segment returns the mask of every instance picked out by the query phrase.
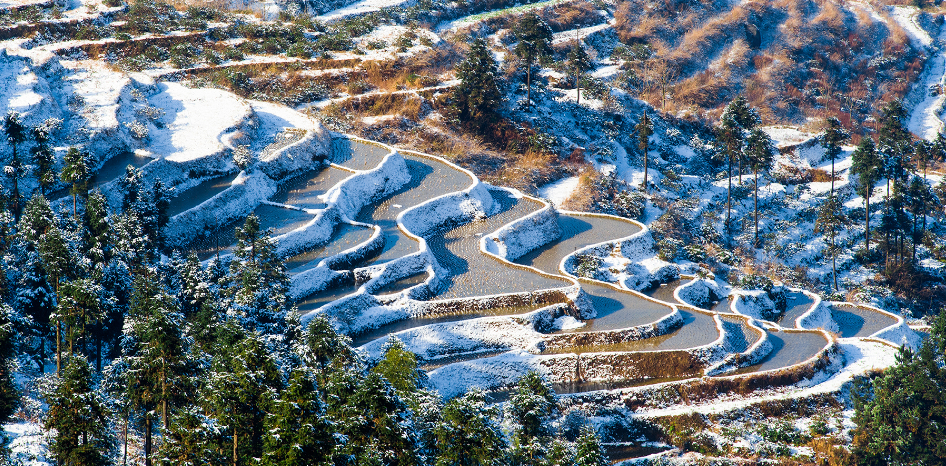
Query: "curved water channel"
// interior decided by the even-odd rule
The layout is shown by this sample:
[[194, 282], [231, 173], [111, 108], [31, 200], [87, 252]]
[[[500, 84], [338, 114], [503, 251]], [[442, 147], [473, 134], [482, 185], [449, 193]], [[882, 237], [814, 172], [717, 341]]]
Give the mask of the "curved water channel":
[[[498, 211], [491, 216], [434, 232], [424, 239], [439, 264], [449, 272], [431, 300], [448, 300], [561, 288], [573, 284], [560, 269], [564, 258], [580, 249], [629, 237], [641, 230], [636, 224], [613, 217], [566, 212], [558, 216], [562, 237], [514, 261], [545, 273], [508, 265], [480, 251], [480, 239], [507, 224], [541, 209], [544, 205], [528, 197], [517, 197], [507, 190], [489, 188]], [[720, 316], [730, 352], [744, 352], [761, 338], [759, 331], [748, 327], [745, 320], [728, 312], [728, 299], [708, 311], [680, 305], [672, 292], [690, 280], [682, 279], [638, 293], [611, 284], [582, 278], [577, 280], [598, 314], [580, 327], [557, 331], [561, 334], [620, 330], [650, 324], [670, 314], [676, 304], [683, 322], [678, 328], [662, 336], [621, 343], [548, 349], [542, 354], [568, 353], [637, 352], [683, 350], [711, 344], [720, 337], [712, 312], [718, 309], [725, 314]], [[321, 260], [366, 242], [375, 230], [364, 225], [378, 225], [384, 240], [382, 248], [357, 266], [380, 264], [417, 252], [420, 244], [396, 225], [400, 213], [441, 195], [464, 190], [476, 182], [470, 175], [440, 160], [416, 154], [403, 153], [412, 180], [395, 193], [363, 209], [354, 220], [361, 224], [339, 223], [329, 242], [285, 259], [287, 267], [293, 275], [317, 265]], [[273, 228], [276, 234], [292, 231], [313, 218], [315, 210], [326, 207], [321, 195], [356, 171], [374, 168], [389, 153], [385, 147], [355, 140], [336, 139], [332, 144], [332, 166], [303, 174], [284, 182], [269, 202], [254, 209], [264, 228]], [[828, 341], [817, 331], [766, 331], [774, 349], [757, 364], [737, 370], [737, 374], [784, 368], [811, 358], [824, 348]], [[397, 332], [433, 324], [485, 317], [524, 314], [541, 306], [501, 307], [420, 317], [394, 322], [353, 337], [358, 346]], [[843, 336], [866, 336], [893, 323], [893, 319], [863, 308], [835, 306], [834, 315], [841, 325]], [[183, 212], [227, 188], [232, 176], [211, 179], [182, 193], [172, 204], [175, 212]], [[189, 248], [204, 258], [232, 248], [235, 241], [233, 231], [243, 218], [222, 226], [210, 236], [196, 240]], [[297, 304], [301, 311], [312, 310], [356, 291], [354, 283], [310, 295]], [[556, 386], [560, 393], [628, 387], [659, 382], [655, 379], [608, 382], [581, 382]], [[787, 328], [814, 303], [804, 293], [790, 293], [788, 308], [778, 321]], [[394, 293], [418, 284], [428, 277], [423, 273], [401, 279], [374, 292], [378, 295]], [[450, 355], [425, 369], [432, 370], [446, 364], [497, 355], [503, 351], [485, 351], [475, 354]]]

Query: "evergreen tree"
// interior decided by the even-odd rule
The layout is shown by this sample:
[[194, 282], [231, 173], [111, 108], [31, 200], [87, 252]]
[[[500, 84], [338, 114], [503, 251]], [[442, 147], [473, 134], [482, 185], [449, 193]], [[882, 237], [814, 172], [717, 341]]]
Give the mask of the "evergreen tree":
[[287, 328], [287, 313], [289, 305], [286, 298], [286, 294], [289, 288], [289, 281], [284, 262], [277, 256], [275, 244], [271, 238], [271, 230], [261, 231], [258, 218], [254, 215], [250, 215], [242, 228], [236, 230], [237, 245], [234, 253], [238, 260], [231, 262], [229, 271], [230, 293], [233, 301], [232, 312], [244, 319], [244, 325], [249, 329], [261, 331], [265, 335], [285, 335]]
[[547, 422], [555, 408], [555, 393], [536, 372], [530, 372], [519, 380], [507, 406], [507, 413], [518, 427], [513, 434], [511, 455], [513, 465], [539, 465], [547, 453], [546, 441], [549, 436]]
[[60, 466], [93, 466], [109, 464], [109, 454], [113, 448], [113, 440], [110, 435], [106, 411], [103, 402], [93, 386], [91, 368], [83, 356], [73, 355], [69, 359], [54, 390], [45, 397], [49, 407], [45, 421], [45, 429], [55, 431], [55, 436], [50, 447], [50, 453]]
[[[19, 397], [14, 380], [14, 373], [13, 359], [16, 354], [16, 338], [11, 309], [7, 305], [0, 303], [0, 425], [6, 424], [17, 409], [19, 402]], [[0, 432], [0, 447], [3, 443], [3, 434]]]
[[37, 250], [44, 236], [50, 229], [58, 224], [58, 219], [52, 209], [47, 199], [42, 195], [35, 195], [26, 204], [23, 214], [17, 225], [17, 233], [18, 237], [30, 244], [30, 247]]
[[[52, 224], [45, 234], [40, 238], [39, 253], [43, 263], [44, 269], [50, 281], [53, 284], [58, 296], [60, 290], [60, 286], [75, 270], [75, 261], [61, 230]], [[57, 357], [57, 375], [62, 369], [62, 330], [61, 313], [57, 310], [53, 316], [53, 320]]]
[[[912, 260], [916, 261], [916, 254], [917, 244], [921, 242], [926, 232], [926, 218], [929, 206], [935, 205], [938, 199], [935, 196], [927, 183], [924, 179], [914, 176], [911, 180], [907, 192], [907, 207], [912, 216], [912, 233], [911, 238], [913, 250], [912, 251]], [[922, 221], [920, 225], [919, 223], [920, 218]]]
[[531, 71], [536, 62], [541, 60], [553, 53], [551, 46], [552, 34], [551, 29], [545, 21], [534, 12], [530, 11], [522, 16], [513, 29], [513, 33], [517, 41], [513, 52], [525, 63], [527, 74], [527, 103], [531, 108]]
[[573, 77], [576, 90], [576, 103], [580, 105], [580, 100], [582, 73], [593, 68], [594, 64], [583, 45], [581, 40], [576, 38], [574, 45], [569, 52], [567, 57], [569, 66], [573, 72]]
[[[64, 325], [68, 344], [68, 350], [70, 354], [76, 353], [75, 345], [78, 339], [81, 346], [81, 353], [87, 355], [92, 353], [89, 347], [89, 327], [102, 320], [104, 310], [101, 304], [102, 287], [90, 279], [83, 278], [66, 282], [61, 287], [59, 293], [59, 305], [57, 311], [57, 315], [60, 321]], [[97, 357], [100, 361], [100, 352], [96, 352]]]
[[190, 365], [186, 358], [186, 345], [182, 334], [183, 318], [176, 306], [176, 301], [162, 289], [151, 274], [145, 272], [135, 280], [135, 288], [129, 308], [130, 321], [126, 328], [123, 344], [127, 374], [127, 399], [145, 413], [146, 451], [146, 462], [150, 462], [151, 430], [151, 420], [147, 412], [157, 409], [160, 413], [162, 427], [166, 432], [170, 426], [170, 417], [174, 408], [184, 403], [190, 393]]
[[754, 246], [759, 247], [759, 217], [758, 194], [759, 189], [758, 182], [759, 171], [766, 171], [770, 168], [774, 158], [773, 153], [774, 147], [770, 138], [766, 133], [758, 129], [753, 129], [749, 135], [746, 142], [745, 156], [754, 175]]
[[852, 164], [851, 171], [858, 176], [857, 186], [858, 192], [864, 199], [865, 205], [865, 246], [866, 250], [870, 250], [870, 198], [878, 180], [879, 180], [882, 167], [882, 162], [876, 150], [873, 140], [869, 137], [864, 137], [852, 155]]
[[[393, 387], [379, 374], [370, 372], [360, 383], [356, 381], [357, 386], [350, 396], [338, 398], [341, 403], [336, 403], [332, 417], [340, 434], [346, 437], [348, 441], [340, 446], [335, 455], [343, 461], [353, 461], [356, 465], [382, 464], [396, 466], [410, 466], [420, 464], [417, 434], [413, 428], [412, 417], [407, 405], [397, 396]], [[343, 384], [350, 390], [353, 372], [346, 374], [336, 373], [335, 377], [341, 377], [349, 379]], [[331, 399], [341, 394], [338, 384], [331, 384], [331, 389], [328, 393]]]
[[41, 372], [45, 370], [45, 363], [48, 359], [47, 343], [50, 337], [50, 319], [55, 310], [55, 304], [56, 296], [49, 282], [38, 252], [34, 251], [27, 251], [25, 263], [19, 281], [13, 306], [19, 314], [27, 318], [29, 323], [28, 334], [28, 341], [24, 342], [26, 346], [26, 351]]
[[10, 164], [5, 169], [7, 175], [11, 177], [13, 182], [13, 204], [12, 209], [15, 220], [19, 221], [20, 209], [20, 195], [18, 185], [19, 178], [22, 173], [22, 165], [18, 156], [18, 146], [23, 143], [28, 135], [27, 129], [23, 124], [19, 113], [15, 112], [9, 112], [5, 117], [3, 122], [4, 132], [8, 142], [12, 148], [12, 159]]
[[199, 395], [206, 405], [206, 412], [217, 423], [222, 442], [219, 447], [230, 451], [229, 460], [232, 464], [250, 464], [253, 458], [261, 457], [263, 450], [264, 425], [266, 410], [282, 388], [282, 378], [269, 350], [257, 334], [249, 334], [227, 322], [222, 330], [225, 334], [219, 339], [210, 371]]
[[288, 386], [284, 389], [266, 417], [262, 464], [266, 466], [293, 466], [324, 465], [331, 464], [332, 455], [335, 445], [333, 434], [333, 427], [328, 421], [325, 414], [325, 408], [311, 379], [302, 371], [295, 371], [290, 378]]
[[48, 191], [50, 187], [54, 185], [56, 181], [56, 177], [53, 152], [49, 145], [50, 128], [46, 126], [39, 126], [31, 129], [31, 133], [36, 145], [30, 150], [35, 168], [35, 175], [39, 183], [41, 194], [45, 195]]
[[856, 425], [852, 433], [852, 445], [857, 464], [868, 465], [909, 464], [943, 464], [946, 460], [946, 374], [944, 367], [946, 344], [944, 338], [946, 327], [946, 313], [940, 313], [929, 336], [917, 354], [903, 347], [897, 358], [897, 364], [885, 370], [883, 374], [870, 381], [860, 379], [852, 390], [855, 412], [853, 419]]
[[111, 259], [111, 227], [109, 223], [107, 207], [107, 201], [101, 191], [93, 190], [90, 194], [87, 202], [84, 216], [85, 234], [83, 239], [85, 244], [85, 255], [90, 259], [92, 263], [102, 267]]
[[829, 240], [828, 249], [828, 253], [831, 257], [832, 263], [833, 280], [835, 291], [839, 291], [836, 260], [840, 251], [836, 243], [836, 238], [848, 220], [843, 211], [843, 203], [836, 197], [831, 194], [824, 204], [820, 208], [815, 227], [815, 233], [822, 233], [827, 235]]
[[[739, 129], [742, 136], [739, 140], [741, 141], [757, 126], [761, 123], [761, 119], [755, 109], [749, 106], [748, 100], [743, 95], [738, 95], [727, 107], [724, 111], [724, 118], [728, 116]], [[745, 160], [744, 153], [739, 152], [737, 148], [734, 154], [738, 161], [738, 169], [739, 183], [742, 184], [743, 164]]]
[[832, 167], [831, 174], [831, 196], [834, 196], [835, 168], [835, 160], [841, 156], [842, 150], [842, 144], [849, 139], [849, 135], [842, 126], [840, 121], [834, 117], [828, 117], [825, 122], [825, 128], [821, 138], [822, 145], [825, 149], [825, 156], [831, 160]]
[[574, 466], [606, 466], [610, 464], [606, 455], [594, 430], [587, 427], [582, 430], [582, 433], [576, 443], [576, 456]]
[[91, 177], [88, 156], [86, 153], [81, 152], [76, 148], [72, 147], [67, 152], [64, 158], [64, 166], [60, 175], [63, 182], [67, 183], [71, 185], [70, 191], [73, 198], [73, 216], [77, 218], [77, 204], [76, 200], [79, 195], [86, 195], [88, 187], [88, 182]]
[[647, 194], [649, 186], [648, 182], [649, 140], [650, 137], [653, 133], [653, 125], [651, 121], [648, 117], [646, 111], [644, 111], [638, 123], [635, 127], [638, 140], [638, 146], [644, 158], [644, 179], [643, 183], [644, 193]]
[[475, 390], [447, 402], [442, 411], [442, 422], [435, 427], [435, 435], [439, 449], [439, 455], [436, 462], [436, 466], [487, 466], [503, 464], [502, 452], [506, 449], [506, 442], [494, 420], [497, 415], [496, 409], [486, 403], [485, 395], [481, 390]]
[[119, 186], [122, 193], [122, 211], [128, 211], [137, 205], [142, 188], [142, 180], [143, 176], [141, 170], [131, 165], [126, 166], [125, 176], [119, 180]]
[[372, 371], [382, 376], [393, 386], [400, 397], [408, 402], [412, 408], [417, 408], [413, 402], [424, 378], [424, 373], [419, 369], [416, 355], [408, 350], [400, 340], [392, 336], [385, 345], [384, 354], [382, 358]]
[[170, 428], [165, 431], [163, 440], [159, 452], [159, 463], [177, 466], [223, 465], [231, 461], [230, 457], [221, 453], [221, 449], [215, 448], [214, 421], [203, 414], [199, 408], [194, 406], [187, 406], [175, 413], [171, 418]]
[[497, 78], [499, 74], [496, 63], [484, 39], [478, 38], [473, 40], [466, 58], [458, 64], [455, 71], [460, 83], [453, 91], [452, 100], [456, 108], [458, 117], [462, 122], [470, 122], [477, 126], [480, 130], [494, 118], [495, 113], [502, 101], [502, 95], [499, 89]]

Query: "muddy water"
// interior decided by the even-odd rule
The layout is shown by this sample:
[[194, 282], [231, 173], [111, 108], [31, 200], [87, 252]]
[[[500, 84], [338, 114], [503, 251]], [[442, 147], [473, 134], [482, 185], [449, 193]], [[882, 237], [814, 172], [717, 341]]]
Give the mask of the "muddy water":
[[354, 284], [350, 284], [341, 287], [322, 291], [316, 292], [302, 299], [296, 304], [298, 311], [302, 314], [318, 309], [324, 305], [356, 292], [359, 288]]
[[794, 328], [796, 319], [809, 310], [814, 303], [814, 300], [802, 292], [791, 292], [786, 295], [787, 308], [784, 314], [778, 322], [781, 326], [789, 328]]
[[[549, 349], [544, 353], [553, 354], [573, 353], [580, 354], [585, 353], [643, 351], [662, 351], [687, 349], [709, 344], [716, 340], [719, 336], [714, 320], [711, 315], [690, 311], [680, 310], [684, 325], [671, 333], [656, 337], [615, 344], [583, 346]], [[587, 326], [575, 330], [580, 331], [584, 330]]]
[[669, 314], [673, 310], [667, 305], [659, 304], [618, 289], [586, 280], [581, 280], [581, 287], [588, 294], [597, 313], [597, 317], [586, 322], [586, 325], [577, 329], [567, 330], [562, 332], [580, 332], [622, 329], [652, 323]]
[[464, 173], [442, 162], [408, 154], [403, 154], [408, 170], [412, 176], [411, 181], [398, 192], [381, 203], [364, 208], [357, 218], [358, 221], [379, 225], [384, 235], [385, 245], [382, 251], [371, 263], [379, 264], [411, 254], [418, 251], [418, 243], [401, 232], [396, 223], [397, 216], [403, 211], [441, 195], [464, 190], [472, 184], [472, 179]]
[[476, 318], [525, 314], [544, 306], [536, 305], [534, 306], [508, 307], [500, 307], [466, 313], [455, 313], [432, 316], [419, 317], [387, 324], [353, 337], [353, 346], [360, 346], [387, 335], [427, 325], [465, 321]]
[[323, 245], [285, 259], [285, 264], [291, 275], [301, 272], [316, 266], [324, 259], [354, 247], [369, 240], [374, 230], [370, 228], [339, 222], [336, 226], [330, 241]]
[[714, 312], [725, 314], [732, 314], [731, 305], [732, 301], [730, 297], [726, 297], [713, 306], [711, 310]]
[[331, 158], [334, 163], [356, 170], [369, 170], [376, 167], [386, 155], [390, 153], [388, 149], [375, 145], [356, 140], [352, 140], [345, 138], [337, 138], [332, 140], [331, 154]]
[[610, 382], [592, 381], [586, 381], [555, 383], [550, 385], [556, 394], [570, 394], [581, 393], [604, 390], [614, 390], [626, 388], [631, 388], [661, 383], [678, 381], [688, 379], [693, 377], [682, 376], [682, 377], [655, 378], [643, 379], [634, 379]]
[[814, 332], [768, 332], [768, 337], [773, 346], [772, 351], [758, 364], [737, 370], [732, 374], [740, 374], [784, 368], [802, 362], [811, 358], [827, 345], [827, 341], [820, 333]]
[[674, 293], [677, 288], [689, 282], [691, 279], [679, 279], [674, 281], [654, 287], [644, 291], [643, 293], [653, 298], [669, 303], [677, 304], [678, 302], [674, 296]]
[[317, 171], [309, 171], [293, 178], [282, 184], [276, 194], [272, 197], [270, 201], [307, 209], [317, 209], [326, 208], [325, 204], [319, 197], [340, 182], [353, 174], [348, 171], [330, 166]]
[[480, 251], [480, 240], [483, 234], [487, 234], [514, 220], [530, 214], [542, 208], [542, 203], [525, 198], [515, 198], [509, 192], [502, 190], [491, 190], [494, 200], [503, 207], [501, 212], [482, 220], [476, 220], [440, 233], [432, 235], [427, 242], [438, 263], [449, 270], [450, 276], [446, 278], [436, 299], [448, 299], [531, 291], [563, 287], [571, 284], [568, 280], [548, 278], [531, 271], [508, 266]]
[[470, 361], [492, 357], [506, 353], [509, 350], [503, 349], [489, 349], [485, 351], [479, 351], [475, 353], [467, 353], [438, 359], [432, 362], [421, 365], [419, 369], [430, 372], [450, 364]]
[[375, 295], [392, 294], [397, 293], [422, 283], [428, 278], [427, 273], [422, 273], [401, 279], [378, 288], [373, 294]]
[[562, 230], [562, 234], [558, 241], [553, 242], [526, 255], [515, 262], [535, 267], [548, 273], [559, 274], [559, 265], [563, 258], [577, 250], [584, 247], [629, 236], [639, 231], [639, 227], [631, 223], [607, 217], [581, 216], [562, 214], [559, 218], [559, 224]]
[[744, 321], [744, 320], [734, 316], [721, 316], [724, 329], [729, 336], [729, 343], [731, 346], [731, 352], [740, 353], [747, 351], [750, 346], [756, 343], [762, 337], [759, 333], [749, 328]]
[[896, 323], [895, 319], [884, 314], [873, 311], [869, 309], [847, 304], [833, 306], [832, 317], [840, 328], [840, 336], [844, 338], [857, 337], [866, 337]]
[[168, 215], [172, 217], [197, 206], [230, 187], [232, 182], [236, 178], [237, 174], [231, 174], [210, 179], [181, 192], [171, 200], [168, 210]]
[[[102, 187], [107, 183], [125, 175], [127, 166], [130, 165], [139, 168], [156, 159], [145, 156], [136, 155], [134, 152], [122, 152], [105, 161], [101, 167], [93, 174], [89, 184], [90, 190]], [[48, 195], [48, 199], [56, 199], [70, 195], [69, 187], [52, 192]]]
[[[252, 212], [259, 218], [261, 231], [273, 228], [272, 236], [275, 236], [286, 233], [301, 227], [314, 218], [314, 216], [301, 211], [268, 205], [260, 205]], [[235, 228], [242, 227], [246, 220], [245, 217], [219, 227], [209, 234], [198, 238], [184, 249], [197, 254], [199, 259], [204, 260], [213, 256], [218, 253], [223, 254], [231, 252], [236, 244]]]

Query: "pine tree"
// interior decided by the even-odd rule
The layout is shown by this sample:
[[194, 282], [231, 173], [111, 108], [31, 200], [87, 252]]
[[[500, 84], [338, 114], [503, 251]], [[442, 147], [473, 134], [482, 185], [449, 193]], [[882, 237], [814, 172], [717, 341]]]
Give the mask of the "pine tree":
[[743, 131], [740, 125], [732, 103], [724, 110], [720, 124], [716, 129], [716, 134], [723, 144], [727, 162], [727, 211], [725, 223], [726, 226], [727, 236], [730, 230], [731, 220], [733, 166], [734, 159], [741, 156], [740, 152], [742, 147], [744, 136]]
[[458, 117], [462, 122], [470, 122], [477, 126], [480, 130], [493, 119], [502, 99], [497, 80], [499, 74], [496, 63], [484, 39], [478, 38], [473, 40], [466, 58], [458, 64], [455, 71], [460, 83], [453, 91], [452, 100], [456, 108]]
[[872, 380], [860, 379], [851, 391], [855, 409], [853, 420], [857, 427], [852, 432], [852, 448], [857, 464], [868, 465], [909, 464], [943, 464], [946, 460], [946, 449], [943, 444], [946, 439], [946, 372], [944, 368], [946, 313], [940, 313], [937, 317], [930, 335], [925, 341], [917, 354], [904, 347], [897, 356], [897, 363]]
[[291, 466], [326, 465], [331, 464], [335, 443], [333, 435], [333, 427], [327, 420], [324, 406], [312, 380], [302, 371], [295, 371], [290, 378], [288, 385], [281, 393], [266, 418], [265, 436], [263, 442], [263, 453], [262, 464], [266, 466]]
[[45, 363], [48, 359], [47, 342], [50, 336], [50, 319], [55, 310], [55, 294], [52, 286], [49, 282], [38, 252], [34, 251], [27, 251], [25, 261], [13, 305], [19, 314], [28, 318], [29, 323], [27, 349], [26, 351], [41, 372], [45, 370]]
[[[927, 183], [924, 179], [914, 176], [911, 181], [907, 190], [907, 207], [913, 217], [911, 238], [913, 250], [912, 251], [912, 260], [916, 261], [916, 254], [917, 244], [921, 242], [926, 232], [926, 218], [928, 211], [928, 207], [934, 205], [938, 200], [935, 196]], [[918, 219], [922, 219], [921, 225], [918, 225]]]
[[26, 204], [23, 214], [17, 225], [17, 235], [23, 240], [30, 244], [31, 248], [38, 248], [44, 235], [53, 227], [58, 224], [58, 219], [51, 207], [47, 199], [42, 195], [34, 195]]
[[269, 350], [258, 334], [249, 334], [227, 322], [222, 330], [225, 334], [219, 339], [211, 369], [200, 392], [200, 398], [204, 400], [207, 414], [214, 419], [225, 443], [219, 446], [230, 451], [228, 460], [233, 464], [249, 464], [252, 458], [260, 458], [263, 450], [264, 422], [267, 408], [282, 388], [282, 378]]
[[594, 430], [587, 427], [582, 429], [582, 433], [576, 443], [576, 456], [574, 466], [606, 466], [610, 464], [606, 455]]
[[[348, 442], [340, 446], [337, 455], [356, 460], [356, 464], [372, 464], [372, 460], [378, 461], [382, 464], [397, 466], [410, 466], [420, 464], [420, 459], [417, 454], [418, 441], [408, 406], [397, 396], [394, 389], [381, 375], [371, 372], [357, 384], [357, 388], [341, 404], [337, 404], [332, 417], [338, 427], [338, 432], [347, 438]], [[329, 391], [329, 396], [338, 394], [337, 387], [335, 391]]]
[[88, 156], [86, 153], [81, 152], [76, 148], [72, 146], [67, 152], [64, 158], [64, 166], [60, 175], [63, 182], [69, 183], [71, 186], [70, 191], [73, 198], [73, 216], [77, 218], [77, 196], [87, 194], [88, 182], [91, 177]]
[[[81, 353], [87, 355], [92, 353], [89, 346], [90, 327], [104, 319], [104, 309], [101, 302], [103, 292], [101, 286], [87, 278], [83, 278], [65, 282], [59, 289], [59, 303], [57, 311], [57, 317], [64, 326], [68, 343], [68, 350], [70, 354], [76, 353], [75, 345], [78, 339], [81, 346]], [[95, 351], [96, 357], [100, 362], [100, 351]]]
[[649, 186], [648, 182], [649, 140], [650, 137], [653, 133], [653, 124], [644, 111], [638, 123], [635, 127], [638, 140], [638, 146], [644, 158], [644, 172], [643, 189], [645, 194], [647, 194]]
[[12, 148], [12, 161], [6, 168], [7, 175], [11, 177], [13, 182], [13, 209], [14, 219], [18, 221], [20, 213], [20, 195], [18, 185], [19, 178], [22, 171], [22, 165], [19, 159], [18, 146], [23, 143], [26, 139], [28, 132], [26, 128], [23, 124], [19, 113], [15, 112], [9, 112], [5, 117], [3, 122], [4, 132], [8, 141]]
[[271, 230], [261, 231], [258, 218], [254, 215], [250, 215], [242, 228], [236, 230], [237, 245], [234, 254], [239, 259], [230, 263], [229, 290], [233, 300], [233, 312], [242, 317], [247, 328], [257, 329], [267, 335], [284, 335], [287, 328], [287, 313], [289, 305], [286, 298], [286, 293], [289, 288], [289, 281], [284, 262], [277, 256], [275, 245], [271, 238]]
[[372, 370], [385, 378], [395, 389], [400, 397], [409, 403], [412, 408], [416, 407], [413, 402], [424, 378], [424, 374], [419, 368], [416, 355], [408, 350], [400, 340], [392, 336], [385, 345], [383, 357]]
[[843, 205], [839, 199], [831, 194], [819, 210], [818, 216], [815, 227], [815, 233], [822, 233], [827, 235], [829, 241], [828, 248], [828, 252], [831, 257], [832, 263], [833, 280], [835, 291], [839, 291], [836, 260], [840, 251], [836, 243], [836, 238], [841, 231], [848, 220], [843, 211]]
[[49, 144], [50, 128], [46, 126], [39, 126], [31, 129], [32, 137], [36, 145], [30, 150], [33, 161], [36, 167], [35, 175], [39, 183], [41, 194], [45, 195], [49, 189], [56, 181], [56, 177], [53, 153]]
[[[6, 424], [14, 413], [19, 404], [19, 397], [14, 380], [13, 367], [13, 359], [16, 354], [16, 336], [12, 318], [12, 311], [7, 305], [0, 303], [0, 425]], [[4, 438], [0, 432], [0, 446]]]
[[576, 90], [576, 103], [580, 105], [581, 87], [582, 73], [591, 69], [595, 66], [582, 43], [577, 37], [577, 30], [576, 32], [576, 39], [574, 45], [567, 56], [569, 67], [573, 72], [573, 77]]
[[111, 226], [108, 218], [107, 201], [101, 191], [96, 189], [92, 191], [86, 204], [84, 219], [84, 232], [85, 254], [93, 264], [102, 267], [111, 259]]
[[47, 430], [55, 430], [55, 435], [49, 451], [59, 465], [81, 466], [109, 465], [109, 454], [114, 446], [109, 429], [106, 411], [103, 402], [93, 386], [91, 368], [83, 356], [73, 355], [69, 359], [54, 390], [45, 397], [49, 407], [44, 425]]
[[825, 120], [825, 129], [821, 137], [822, 146], [825, 148], [825, 156], [831, 160], [831, 196], [834, 196], [835, 168], [835, 160], [841, 156], [842, 150], [842, 144], [849, 139], [849, 135], [842, 126], [840, 121], [834, 117], [830, 117]]
[[132, 404], [145, 412], [146, 452], [146, 462], [150, 462], [151, 428], [148, 411], [159, 409], [162, 427], [166, 432], [170, 426], [170, 417], [175, 407], [183, 403], [191, 392], [189, 375], [191, 371], [190, 364], [186, 358], [187, 350], [182, 333], [183, 317], [176, 306], [176, 300], [165, 292], [150, 273], [144, 273], [135, 280], [135, 288], [129, 309], [130, 321], [126, 328], [123, 344], [127, 369], [127, 397]]
[[852, 164], [851, 171], [858, 176], [857, 186], [859, 194], [864, 198], [865, 206], [865, 249], [869, 251], [870, 247], [870, 198], [878, 180], [879, 180], [882, 167], [882, 162], [870, 137], [864, 137], [852, 155]]
[[[57, 226], [52, 225], [40, 239], [38, 251], [42, 260], [44, 269], [58, 296], [61, 285], [75, 269], [75, 261], [62, 232]], [[62, 369], [62, 324], [59, 310], [53, 315], [53, 321], [56, 344], [57, 360], [57, 375]]]
[[755, 247], [759, 247], [759, 217], [758, 194], [759, 190], [758, 181], [759, 172], [769, 170], [774, 159], [773, 153], [774, 147], [770, 138], [765, 132], [759, 129], [753, 129], [746, 140], [745, 156], [754, 175], [754, 243]]
[[442, 411], [442, 422], [436, 426], [435, 431], [439, 453], [436, 466], [486, 466], [502, 464], [502, 454], [506, 447], [506, 442], [494, 420], [497, 415], [497, 410], [486, 403], [485, 395], [481, 390], [475, 390], [447, 402]]
[[197, 406], [186, 406], [172, 416], [170, 428], [165, 431], [158, 458], [160, 463], [181, 466], [223, 465], [229, 462], [231, 458], [221, 453], [220, 449], [215, 448], [215, 442], [214, 421], [201, 412]]
[[551, 46], [552, 32], [548, 24], [534, 12], [530, 11], [522, 16], [513, 29], [513, 33], [517, 41], [513, 52], [525, 63], [527, 74], [527, 103], [531, 108], [531, 71], [536, 62], [541, 60], [553, 53]]
[[304, 337], [307, 351], [307, 362], [318, 373], [325, 373], [334, 362], [337, 367], [350, 366], [357, 361], [357, 356], [350, 344], [350, 339], [346, 336], [338, 334], [332, 325], [324, 315], [320, 314], [310, 321]]
[[530, 372], [519, 380], [507, 406], [507, 413], [518, 427], [514, 432], [511, 453], [513, 465], [537, 465], [546, 455], [546, 440], [549, 435], [547, 422], [555, 408], [555, 393], [536, 372]]

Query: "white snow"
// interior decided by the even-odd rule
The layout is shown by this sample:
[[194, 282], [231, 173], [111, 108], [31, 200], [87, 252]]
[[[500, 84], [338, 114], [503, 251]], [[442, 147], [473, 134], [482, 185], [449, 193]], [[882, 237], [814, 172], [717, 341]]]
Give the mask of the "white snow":
[[549, 199], [555, 206], [560, 208], [576, 190], [579, 184], [580, 177], [576, 176], [572, 176], [561, 179], [543, 186], [538, 189], [538, 193], [539, 197]]
[[378, 11], [383, 8], [402, 5], [412, 0], [362, 0], [346, 6], [315, 17], [318, 21], [329, 22], [351, 16]]
[[854, 339], [840, 339], [839, 345], [846, 361], [843, 367], [834, 374], [819, 374], [805, 386], [804, 382], [786, 389], [776, 391], [772, 394], [725, 401], [715, 400], [704, 404], [694, 405], [677, 405], [661, 409], [641, 410], [635, 413], [635, 417], [655, 417], [679, 415], [692, 413], [715, 414], [736, 410], [761, 402], [807, 397], [820, 394], [835, 393], [841, 390], [844, 385], [860, 375], [892, 366], [896, 361], [897, 349], [884, 343]]
[[252, 109], [249, 103], [229, 92], [215, 89], [189, 89], [180, 84], [171, 82], [157, 84], [161, 92], [148, 99], [151, 104], [164, 110], [165, 114], [161, 119], [163, 128], [159, 128], [151, 124], [149, 150], [154, 154], [174, 162], [185, 162], [209, 156], [226, 150], [231, 139], [238, 136], [243, 126], [248, 124], [252, 114]]
[[48, 446], [44, 431], [41, 425], [33, 422], [17, 422], [3, 426], [6, 436], [12, 440], [9, 446], [11, 454], [10, 458], [14, 464], [26, 466], [47, 466], [51, 465], [51, 459], [47, 458]]
[[[919, 82], [916, 83], [912, 93], [922, 97], [911, 111], [907, 125], [908, 130], [924, 139], [931, 140], [943, 129], [944, 124], [941, 116], [946, 99], [946, 95], [943, 91], [946, 84], [946, 50], [941, 49], [930, 58]], [[946, 41], [946, 27], [941, 26], [938, 41]], [[939, 86], [940, 91], [935, 94], [931, 89]], [[894, 10], [899, 11], [907, 8], [902, 7]]]
[[910, 6], [892, 6], [890, 9], [890, 14], [897, 24], [906, 32], [914, 46], [918, 48], [924, 48], [930, 46], [933, 41], [929, 34], [917, 24], [915, 16], [920, 12], [918, 8]]

